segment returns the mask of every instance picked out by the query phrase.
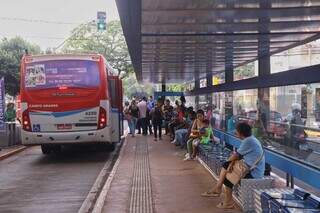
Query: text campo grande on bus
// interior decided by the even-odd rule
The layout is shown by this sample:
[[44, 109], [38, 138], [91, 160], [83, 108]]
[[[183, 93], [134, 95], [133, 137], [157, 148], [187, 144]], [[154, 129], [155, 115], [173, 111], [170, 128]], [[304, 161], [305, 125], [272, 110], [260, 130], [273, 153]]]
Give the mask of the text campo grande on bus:
[[31, 104], [27, 107], [34, 108], [57, 108], [60, 106], [57, 104]]

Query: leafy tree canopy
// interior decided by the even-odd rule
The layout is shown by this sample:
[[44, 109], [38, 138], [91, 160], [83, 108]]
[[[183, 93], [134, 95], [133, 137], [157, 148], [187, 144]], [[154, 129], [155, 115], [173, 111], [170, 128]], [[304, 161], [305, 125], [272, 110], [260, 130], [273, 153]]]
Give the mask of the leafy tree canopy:
[[5, 77], [6, 93], [14, 97], [19, 91], [20, 71], [20, 62], [23, 55], [27, 49], [30, 54], [39, 54], [41, 50], [39, 46], [30, 43], [20, 37], [14, 37], [16, 38], [9, 39], [5, 38], [0, 41], [0, 77]]
[[97, 53], [102, 54], [114, 69], [118, 70], [118, 75], [122, 71], [128, 74], [134, 71], [130, 59], [127, 47], [120, 22], [121, 21], [115, 20], [107, 23], [107, 30], [103, 31], [98, 31], [96, 25], [91, 23], [82, 24], [76, 28], [72, 32], [72, 36], [68, 39], [66, 41], [62, 49], [63, 51], [68, 53], [72, 52], [81, 53]]

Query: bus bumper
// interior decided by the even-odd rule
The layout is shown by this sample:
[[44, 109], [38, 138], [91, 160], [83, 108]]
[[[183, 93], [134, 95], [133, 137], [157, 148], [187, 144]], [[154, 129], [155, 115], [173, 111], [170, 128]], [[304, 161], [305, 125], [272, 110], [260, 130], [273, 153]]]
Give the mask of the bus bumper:
[[91, 131], [71, 132], [29, 132], [22, 130], [21, 134], [22, 144], [25, 145], [30, 145], [53, 144], [64, 144], [97, 143], [111, 143], [110, 137], [109, 130], [108, 128], [104, 128], [104, 129]]

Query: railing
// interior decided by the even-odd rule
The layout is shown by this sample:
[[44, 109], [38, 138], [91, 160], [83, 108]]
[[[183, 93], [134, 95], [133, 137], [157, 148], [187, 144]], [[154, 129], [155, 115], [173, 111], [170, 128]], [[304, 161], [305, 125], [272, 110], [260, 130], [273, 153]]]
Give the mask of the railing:
[[21, 126], [19, 123], [13, 122], [6, 122], [5, 128], [4, 131], [0, 131], [0, 147], [5, 147], [9, 146], [20, 145], [21, 143], [21, 138], [20, 134]]

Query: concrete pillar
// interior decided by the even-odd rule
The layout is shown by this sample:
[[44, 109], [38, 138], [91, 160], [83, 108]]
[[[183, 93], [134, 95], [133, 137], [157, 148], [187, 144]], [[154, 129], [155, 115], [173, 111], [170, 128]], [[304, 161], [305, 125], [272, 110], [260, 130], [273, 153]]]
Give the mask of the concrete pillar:
[[[166, 92], [166, 84], [164, 83], [162, 83], [161, 88], [161, 92]], [[163, 104], [166, 98], [166, 96], [161, 96], [161, 101]]]

